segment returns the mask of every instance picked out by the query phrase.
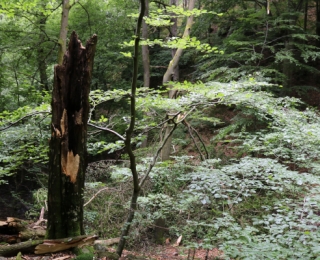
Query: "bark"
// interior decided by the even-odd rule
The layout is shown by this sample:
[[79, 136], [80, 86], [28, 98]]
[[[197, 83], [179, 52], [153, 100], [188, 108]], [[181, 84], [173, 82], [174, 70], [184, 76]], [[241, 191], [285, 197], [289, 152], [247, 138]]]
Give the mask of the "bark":
[[46, 62], [46, 57], [45, 53], [44, 48], [42, 45], [42, 44], [45, 40], [45, 36], [44, 31], [45, 30], [46, 18], [43, 13], [40, 14], [39, 23], [40, 34], [39, 37], [39, 43], [37, 51], [38, 67], [39, 72], [40, 76], [40, 91], [47, 91], [49, 90], [48, 83], [48, 79], [46, 69], [47, 69]]
[[[144, 87], [150, 88], [150, 68], [149, 53], [149, 49], [148, 45], [143, 45], [142, 48], [142, 56], [144, 75]], [[148, 40], [148, 26], [143, 18], [142, 25], [142, 38], [146, 40], [147, 38]], [[145, 8], [144, 15], [146, 18], [149, 14], [149, 0], [145, 0]]]
[[304, 29], [305, 33], [307, 31], [308, 19], [308, 0], [305, 0], [304, 13]]
[[58, 55], [58, 64], [61, 65], [62, 65], [63, 61], [63, 58], [66, 51], [66, 44], [68, 29], [68, 23], [69, 11], [71, 6], [69, 2], [69, 0], [62, 0], [62, 13], [61, 17], [60, 30], [58, 42], [59, 46]]
[[0, 221], [0, 242], [10, 243], [10, 244], [37, 238], [44, 238], [46, 233], [46, 232], [43, 228], [38, 226], [37, 228], [31, 226], [27, 221], [15, 218], [9, 217], [8, 216], [7, 221]]
[[137, 85], [138, 65], [139, 45], [140, 37], [140, 33], [142, 25], [142, 22], [145, 11], [145, 0], [140, 0], [140, 11], [136, 27], [135, 36], [134, 52], [133, 61], [133, 73], [131, 89], [130, 102], [130, 124], [126, 132], [125, 147], [129, 156], [130, 162], [130, 169], [132, 174], [133, 184], [133, 192], [130, 205], [130, 211], [121, 233], [120, 240], [116, 252], [120, 257], [125, 245], [127, 236], [128, 236], [132, 221], [133, 221], [136, 208], [137, 208], [137, 200], [141, 189], [141, 185], [139, 183], [139, 178], [136, 166], [135, 156], [132, 150], [131, 144], [131, 140], [134, 129], [136, 117], [136, 93]]
[[[26, 253], [45, 254], [49, 253], [53, 253], [63, 251], [71, 248], [78, 247], [82, 247], [86, 245], [90, 245], [94, 244], [97, 237], [95, 236], [78, 236], [64, 239], [46, 240], [31, 240], [24, 242], [19, 243], [12, 245], [0, 245], [0, 256], [15, 256], [18, 252]], [[108, 240], [104, 243], [110, 245], [114, 243], [116, 239]]]
[[[319, 36], [320, 36], [320, 0], [316, 0], [316, 35]], [[320, 42], [318, 39], [318, 46], [320, 46]]]
[[[143, 45], [142, 48], [142, 58], [144, 74], [143, 80], [144, 78], [144, 87], [149, 88], [150, 86], [150, 68], [149, 53], [149, 49], [148, 45]], [[143, 18], [142, 23], [142, 38], [146, 40], [147, 38], [148, 40], [148, 26]], [[149, 14], [149, 0], [145, 0], [145, 8], [144, 15], [146, 18]], [[147, 132], [144, 136], [145, 139], [143, 141], [141, 145], [142, 149], [143, 148], [147, 147], [147, 140], [148, 136]]]
[[[178, 48], [175, 53], [174, 57], [173, 58], [170, 62], [166, 72], [165, 73], [163, 77], [163, 83], [165, 83], [169, 82], [174, 74], [174, 72], [179, 63], [179, 61], [182, 55], [183, 51], [183, 49], [182, 48]], [[187, 19], [187, 21], [183, 36], [182, 37], [182, 38], [186, 38], [189, 37], [191, 29], [193, 22], [193, 16], [189, 16]], [[195, 1], [196, 0], [190, 0], [189, 3], [189, 10], [193, 10], [194, 9]], [[169, 98], [170, 96], [170, 90], [169, 92]]]
[[109, 246], [119, 243], [120, 239], [119, 237], [117, 238], [112, 238], [105, 240], [97, 240], [93, 243], [96, 245], [97, 244], [105, 246]]
[[[178, 68], [179, 61], [183, 53], [183, 49], [181, 48], [177, 48], [179, 49], [173, 50], [173, 57], [169, 64], [167, 69], [163, 77], [163, 84], [164, 84], [172, 80], [174, 81], [178, 81], [179, 79], [179, 66]], [[172, 141], [172, 135], [171, 135], [164, 146], [161, 155], [161, 159], [162, 161], [169, 160], [170, 158], [171, 149]], [[187, 21], [183, 36], [182, 38], [185, 38], [189, 37], [191, 29], [193, 22], [193, 16], [187, 17]], [[169, 89], [168, 94], [169, 98], [174, 98], [175, 94], [175, 90], [172, 89], [172, 86], [168, 86]], [[165, 137], [168, 136], [172, 129], [172, 125], [168, 124], [166, 127], [165, 132]], [[189, 10], [193, 10], [195, 5], [195, 0], [189, 0], [188, 8]], [[175, 19], [174, 24], [172, 30], [173, 33], [177, 33], [177, 22]], [[171, 4], [176, 4], [176, 0], [171, 0]]]
[[42, 243], [44, 241], [42, 240], [30, 240], [28, 241], [19, 243], [12, 245], [0, 245], [0, 256], [8, 257], [11, 256], [16, 256], [19, 252], [24, 253], [33, 253], [35, 248], [37, 245]]
[[68, 50], [64, 56], [64, 60], [62, 65], [56, 65], [54, 73], [54, 82], [52, 98], [52, 119], [49, 158], [48, 207], [48, 214], [47, 237], [53, 239], [68, 237], [72, 237], [84, 234], [83, 223], [83, 193], [85, 176], [87, 149], [86, 145], [87, 139], [87, 125], [89, 110], [89, 98], [90, 84], [94, 57], [97, 40], [96, 34], [90, 38], [84, 48], [78, 38], [77, 34], [74, 31], [71, 35]]
[[98, 237], [94, 235], [92, 236], [82, 236], [70, 237], [62, 239], [46, 240], [45, 240], [40, 244], [36, 246], [35, 250], [35, 254], [40, 254], [53, 253], [63, 251], [72, 248], [78, 247], [82, 247], [86, 245], [92, 245], [96, 239]]

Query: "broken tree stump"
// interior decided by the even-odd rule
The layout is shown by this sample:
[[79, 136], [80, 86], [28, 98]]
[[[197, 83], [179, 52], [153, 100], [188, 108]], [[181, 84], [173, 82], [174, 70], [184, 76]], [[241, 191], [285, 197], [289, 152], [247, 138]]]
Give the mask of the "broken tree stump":
[[81, 43], [76, 33], [72, 32], [67, 52], [64, 55], [63, 65], [56, 65], [54, 71], [54, 83], [52, 95], [52, 113], [51, 134], [49, 154], [48, 206], [47, 238], [56, 239], [67, 237], [74, 237], [84, 234], [83, 221], [83, 194], [85, 177], [85, 173], [87, 165], [87, 124], [90, 107], [89, 100], [90, 85], [97, 39], [96, 35], [92, 36], [87, 42], [85, 48]]

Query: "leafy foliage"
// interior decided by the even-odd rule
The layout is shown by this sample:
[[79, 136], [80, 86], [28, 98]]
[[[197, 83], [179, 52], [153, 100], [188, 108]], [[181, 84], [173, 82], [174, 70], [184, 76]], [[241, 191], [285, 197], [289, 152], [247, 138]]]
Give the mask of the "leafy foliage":
[[[179, 124], [173, 142], [177, 151], [171, 161], [157, 162], [147, 179], [140, 198], [131, 236], [131, 243], [150, 237], [150, 233], [155, 231], [155, 222], [164, 219], [170, 237], [183, 235], [184, 244], [190, 248], [221, 249], [226, 259], [319, 259], [319, 189], [320, 123], [318, 111], [294, 97], [284, 95], [292, 92], [310, 94], [319, 71], [315, 64], [319, 57], [318, 36], [311, 27], [304, 29], [299, 25], [303, 17], [299, 11], [288, 12], [281, 1], [274, 1], [271, 8], [275, 15], [268, 16], [264, 8], [246, 1], [202, 1], [206, 8], [187, 11], [180, 7], [151, 4], [149, 17], [144, 18], [149, 25], [150, 37], [141, 43], [150, 47], [151, 83], [151, 89], [137, 88], [137, 122], [132, 142], [138, 161], [139, 180], [145, 177], [152, 154], [159, 146], [158, 139], [163, 140], [163, 126], [170, 121], [166, 113], [174, 111], [173, 124]], [[137, 1], [84, 1], [72, 7], [70, 14], [70, 30], [77, 30], [84, 39], [96, 32], [100, 37], [90, 97], [90, 125], [88, 151], [94, 160], [104, 159], [90, 164], [84, 197], [88, 203], [84, 215], [86, 232], [98, 232], [104, 237], [116, 237], [127, 211], [131, 190], [129, 186], [131, 175], [126, 157], [122, 156], [122, 162], [111, 167], [105, 160], [106, 151], [110, 153], [124, 149], [123, 141], [130, 118], [128, 118], [129, 89], [131, 76], [130, 59], [135, 15], [127, 16], [137, 11]], [[39, 61], [43, 61], [49, 86], [53, 79], [52, 70], [55, 63], [54, 53], [59, 22], [58, 2], [52, 1], [43, 5], [42, 1], [14, 1], [10, 3], [1, 3], [0, 60], [0, 184], [7, 183], [9, 177], [23, 171], [40, 173], [46, 164], [50, 124], [50, 110], [48, 90], [43, 90], [40, 72]], [[176, 99], [167, 99], [165, 86], [157, 86], [163, 75], [163, 68], [171, 58], [171, 51], [176, 48], [190, 49], [181, 60], [181, 81], [167, 83], [177, 92]], [[188, 15], [195, 15], [197, 19], [189, 38], [170, 38], [171, 18], [176, 17], [182, 26]], [[187, 137], [191, 128], [205, 138], [201, 145], [209, 147], [209, 158], [200, 162], [194, 150], [194, 141]], [[34, 192], [35, 206], [28, 214], [33, 218], [45, 200], [45, 188]], [[146, 132], [153, 142], [144, 150], [139, 148]], [[44, 24], [38, 23], [41, 16], [46, 18]], [[45, 40], [39, 38], [44, 32]], [[227, 111], [233, 116], [227, 118]], [[45, 53], [45, 58], [38, 53]]]

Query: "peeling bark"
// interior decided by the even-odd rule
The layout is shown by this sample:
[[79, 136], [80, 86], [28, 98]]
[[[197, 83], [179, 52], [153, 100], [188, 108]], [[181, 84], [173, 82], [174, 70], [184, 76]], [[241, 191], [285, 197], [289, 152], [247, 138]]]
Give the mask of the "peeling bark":
[[74, 31], [71, 35], [68, 50], [64, 56], [63, 65], [55, 65], [54, 80], [54, 84], [52, 98], [52, 134], [50, 142], [49, 163], [48, 212], [48, 221], [47, 238], [54, 239], [68, 237], [72, 237], [84, 234], [83, 225], [83, 195], [85, 172], [87, 164], [86, 159], [87, 124], [89, 111], [89, 95], [93, 61], [97, 39], [95, 35], [88, 41], [86, 47], [83, 47], [77, 35]]

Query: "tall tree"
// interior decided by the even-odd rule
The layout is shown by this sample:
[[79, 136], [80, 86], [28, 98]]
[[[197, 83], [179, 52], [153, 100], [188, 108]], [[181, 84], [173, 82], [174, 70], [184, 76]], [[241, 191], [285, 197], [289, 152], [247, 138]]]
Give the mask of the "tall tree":
[[63, 0], [62, 3], [62, 7], [61, 24], [58, 42], [59, 46], [58, 55], [58, 63], [60, 66], [63, 62], [63, 58], [66, 51], [66, 44], [68, 29], [68, 23], [69, 11], [71, 7], [69, 0]]
[[117, 249], [117, 253], [120, 257], [125, 245], [126, 241], [137, 207], [137, 201], [144, 181], [139, 179], [136, 163], [136, 159], [132, 149], [131, 140], [132, 142], [132, 135], [134, 131], [136, 116], [136, 92], [137, 86], [138, 64], [140, 34], [142, 23], [143, 17], [145, 13], [145, 0], [140, 0], [140, 11], [136, 26], [135, 35], [134, 45], [133, 68], [132, 83], [131, 87], [130, 102], [130, 123], [128, 128], [126, 131], [126, 136], [124, 141], [125, 145], [130, 161], [130, 168], [132, 175], [133, 189], [133, 193], [131, 198], [130, 207], [130, 211], [128, 215], [127, 219], [122, 230], [120, 240]]
[[[164, 85], [170, 81], [173, 80], [173, 81], [178, 80], [179, 76], [179, 71], [178, 67], [180, 59], [183, 53], [183, 48], [179, 48], [175, 50], [173, 50], [173, 55], [172, 60], [171, 60], [163, 77], [163, 83]], [[165, 145], [163, 148], [161, 156], [162, 161], [168, 160], [170, 157], [171, 148], [172, 140], [172, 136], [170, 136]], [[191, 29], [193, 22], [193, 15], [190, 15], [187, 19], [187, 20], [184, 32], [182, 38], [186, 38], [190, 36]], [[174, 98], [175, 96], [175, 90], [173, 90], [171, 86], [169, 86], [168, 93], [169, 98]], [[188, 8], [189, 10], [193, 10], [195, 5], [196, 0], [189, 0], [188, 4]], [[168, 136], [172, 129], [172, 125], [168, 124], [165, 131], [165, 136]], [[173, 32], [177, 31], [176, 25], [177, 21], [174, 21]], [[171, 3], [175, 5], [177, 1], [175, 0], [171, 0]], [[168, 117], [170, 117], [170, 114], [168, 114]]]
[[53, 239], [61, 238], [80, 235], [84, 233], [83, 224], [83, 193], [85, 177], [87, 148], [87, 125], [89, 109], [89, 94], [93, 63], [97, 40], [97, 36], [90, 37], [84, 49], [77, 35], [74, 31], [71, 35], [68, 50], [64, 55], [63, 64], [55, 66], [54, 75], [54, 84], [52, 98], [52, 119], [49, 158], [48, 207], [48, 216], [47, 237]]
[[[46, 70], [47, 69], [46, 60], [46, 54], [43, 45], [44, 42], [46, 37], [45, 32], [45, 26], [47, 18], [44, 14], [44, 13], [40, 11], [39, 18], [38, 17], [39, 35], [39, 42], [37, 50], [38, 67], [40, 76], [40, 91], [48, 91], [49, 89], [48, 82], [48, 78]], [[45, 3], [41, 2], [42, 6], [43, 5]]]

